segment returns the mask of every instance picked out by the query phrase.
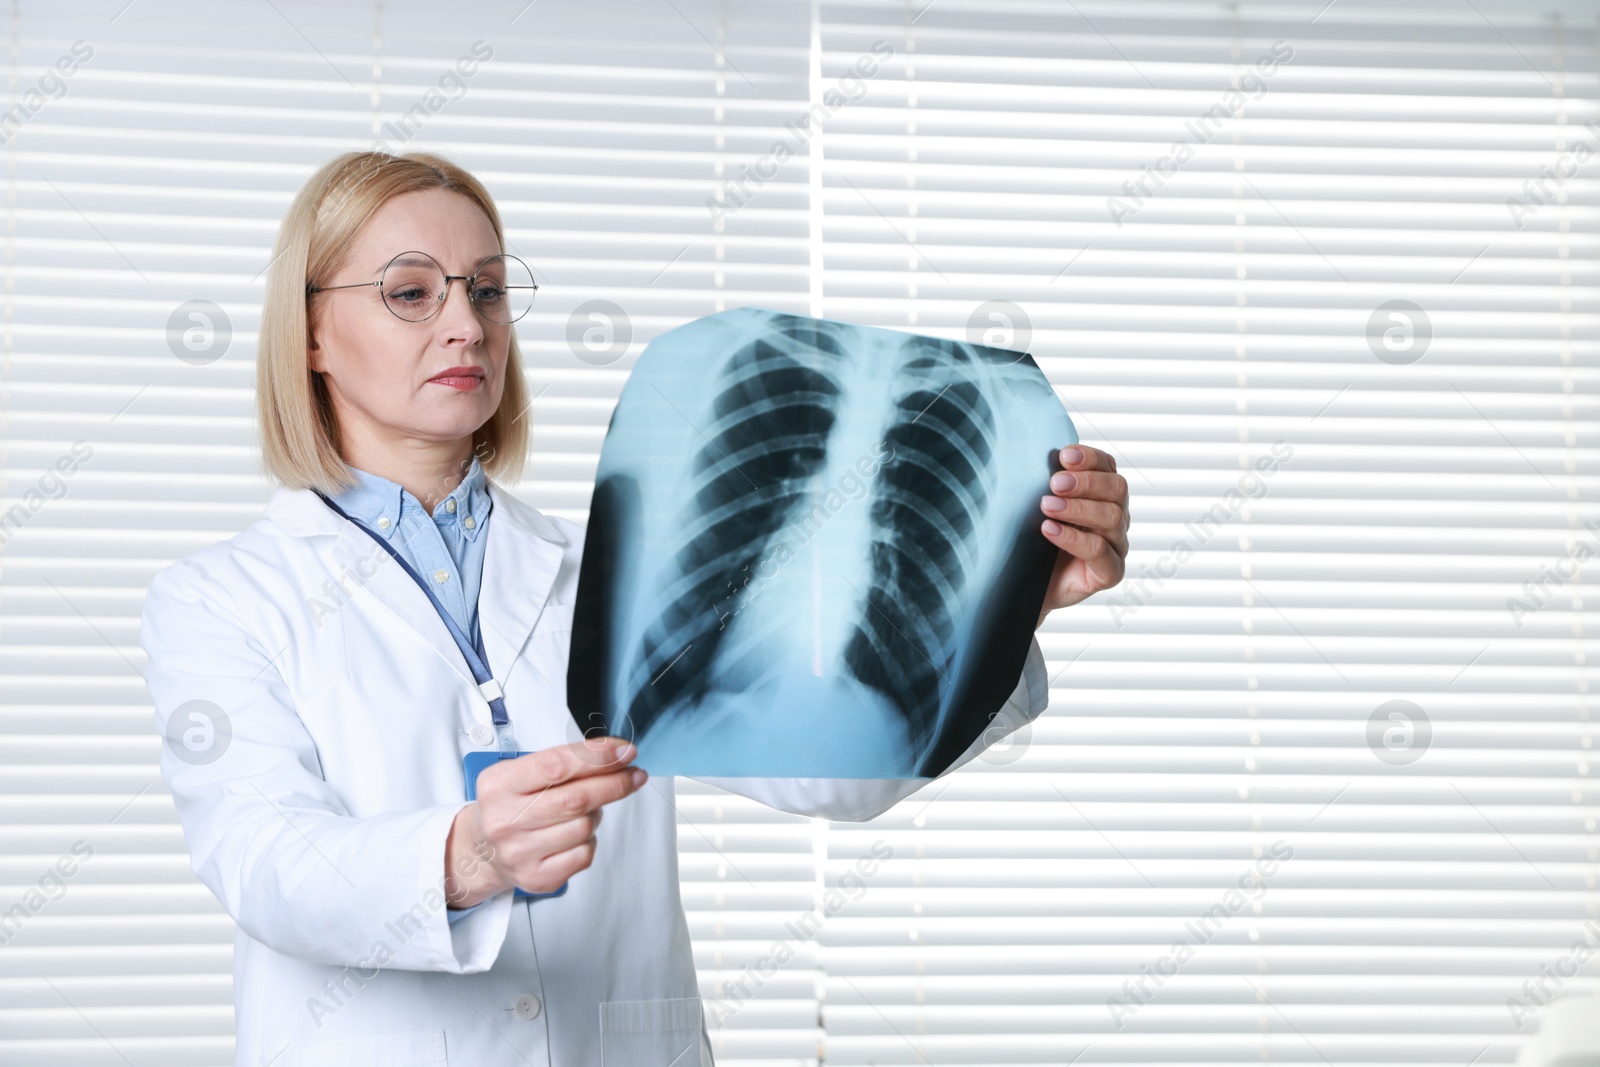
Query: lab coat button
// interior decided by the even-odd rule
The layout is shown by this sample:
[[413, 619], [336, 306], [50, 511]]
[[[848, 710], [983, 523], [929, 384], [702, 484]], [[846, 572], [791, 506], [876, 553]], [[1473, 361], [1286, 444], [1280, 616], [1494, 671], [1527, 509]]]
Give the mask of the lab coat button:
[[524, 1021], [531, 1021], [537, 1018], [542, 1009], [542, 1004], [538, 997], [531, 994], [524, 994], [517, 998], [513, 1009], [518, 1018]]
[[495, 738], [494, 732], [490, 726], [482, 723], [475, 723], [468, 732], [469, 738], [476, 745], [487, 745], [492, 743]]

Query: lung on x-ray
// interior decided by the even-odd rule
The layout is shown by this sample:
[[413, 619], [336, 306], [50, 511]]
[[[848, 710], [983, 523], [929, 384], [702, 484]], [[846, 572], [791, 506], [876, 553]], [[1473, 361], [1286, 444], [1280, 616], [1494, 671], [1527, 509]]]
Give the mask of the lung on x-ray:
[[1078, 440], [1065, 409], [1030, 355], [1002, 349], [755, 308], [741, 308], [694, 320], [654, 339], [637, 362], [612, 416], [596, 476], [575, 606], [567, 686], [569, 707], [581, 736], [624, 735], [639, 744], [637, 764], [654, 773], [711, 776], [890, 778], [938, 776], [987, 729], [1018, 683], [1057, 551], [1039, 531], [1039, 504], [1062, 447]]

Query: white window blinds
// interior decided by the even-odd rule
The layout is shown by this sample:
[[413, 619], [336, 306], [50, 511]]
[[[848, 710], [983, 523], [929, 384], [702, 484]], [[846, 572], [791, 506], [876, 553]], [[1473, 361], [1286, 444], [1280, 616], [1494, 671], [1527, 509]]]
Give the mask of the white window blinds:
[[448, 9], [419, 3], [218, 5], [72, 2], [9, 8], [0, 512], [0, 910], [27, 907], [0, 947], [0, 1066], [231, 1063], [231, 922], [195, 879], [159, 776], [136, 634], [143, 589], [156, 569], [255, 520], [268, 493], [253, 456], [253, 346], [270, 243], [293, 192], [321, 162], [351, 147], [434, 148], [479, 173], [499, 200], [514, 250], [539, 271], [539, 304], [518, 328], [535, 402], [534, 457], [521, 496], [581, 522], [611, 405], [644, 343], [680, 321], [745, 303], [1028, 348], [1056, 384], [1085, 441], [1112, 450], [1132, 487], [1133, 549], [1124, 586], [1054, 616], [1040, 637], [1054, 676], [1051, 711], [1008, 743], [866, 826], [800, 820], [680, 779], [683, 892], [720, 1063], [1510, 1063], [1552, 999], [1596, 975], [1574, 946], [1600, 940], [1589, 674], [1598, 491], [1596, 237], [1600, 140], [1594, 7], [1583, 3], [1066, 3], [556, 2]]
[[1055, 675], [1052, 706], [1016, 763], [956, 776], [924, 809], [914, 797], [872, 829], [832, 831], [836, 860], [883, 835], [898, 856], [857, 909], [823, 935], [829, 1063], [1510, 1063], [1549, 999], [1595, 977], [1575, 948], [1600, 939], [1589, 673], [1596, 504], [1596, 101], [1594, 7], [1312, 4], [823, 5], [822, 54], [835, 69], [883, 36], [898, 61], [826, 128], [822, 156], [824, 313], [960, 334], [985, 300], [1006, 300], [1088, 441], [1111, 448], [1131, 485], [1134, 547], [1124, 587], [1052, 618], [1043, 641]]

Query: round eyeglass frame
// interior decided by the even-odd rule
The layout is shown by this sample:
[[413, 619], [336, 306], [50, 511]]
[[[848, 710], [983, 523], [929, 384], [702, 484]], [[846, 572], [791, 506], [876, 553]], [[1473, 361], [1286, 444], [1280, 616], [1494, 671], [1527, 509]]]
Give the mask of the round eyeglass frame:
[[[504, 321], [492, 318], [481, 310], [473, 293], [473, 285], [485, 264], [497, 259], [518, 263], [526, 272], [529, 279], [533, 277], [531, 268], [518, 257], [506, 253], [486, 258], [472, 276], [450, 276], [433, 256], [423, 251], [413, 249], [396, 254], [385, 266], [382, 276], [376, 281], [335, 286], [317, 286], [309, 282], [305, 285], [307, 298], [317, 293], [341, 289], [377, 287], [383, 304], [395, 317], [407, 322], [425, 322], [436, 316], [446, 300], [451, 282], [455, 280], [465, 280], [468, 300], [476, 313], [491, 322], [503, 325], [514, 323], [531, 309], [533, 294], [540, 288], [535, 282], [525, 286], [505, 285], [503, 289], [532, 289], [527, 306], [513, 318]], [[382, 285], [390, 268], [400, 258], [414, 255], [423, 256], [436, 266], [444, 280], [437, 302], [430, 313], [418, 319], [407, 318], [394, 309], [383, 295]]]

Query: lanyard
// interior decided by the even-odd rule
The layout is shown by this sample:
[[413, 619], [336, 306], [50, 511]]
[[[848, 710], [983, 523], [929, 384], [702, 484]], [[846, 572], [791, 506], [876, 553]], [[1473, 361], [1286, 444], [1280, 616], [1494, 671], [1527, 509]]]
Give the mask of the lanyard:
[[352, 517], [318, 490], [317, 495], [333, 510], [373, 538], [405, 571], [425, 594], [444, 623], [470, 669], [481, 693], [490, 706], [499, 748], [499, 758], [514, 758], [517, 750], [501, 688], [492, 676], [483, 644], [480, 624], [476, 644], [470, 643], [457, 624], [422, 577], [381, 535]]

